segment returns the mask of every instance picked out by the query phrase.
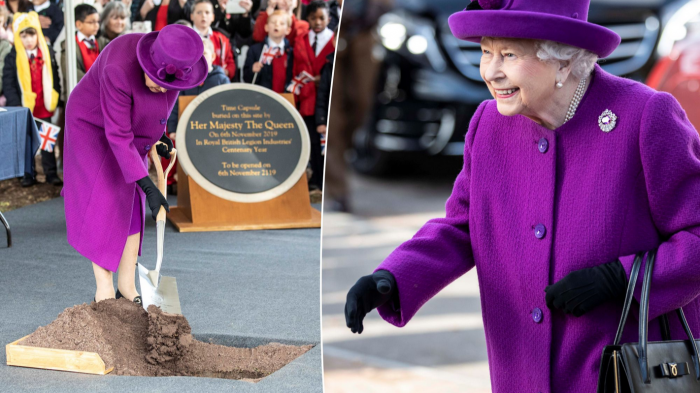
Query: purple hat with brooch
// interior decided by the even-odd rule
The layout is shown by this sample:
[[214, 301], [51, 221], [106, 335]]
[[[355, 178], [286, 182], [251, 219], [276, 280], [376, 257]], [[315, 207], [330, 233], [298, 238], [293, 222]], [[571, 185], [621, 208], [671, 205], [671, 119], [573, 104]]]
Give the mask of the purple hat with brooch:
[[186, 26], [173, 24], [165, 26], [162, 30], [149, 33], [140, 38], [137, 45], [137, 58], [143, 70], [153, 82], [164, 88], [174, 90], [186, 90], [202, 84], [208, 75], [208, 64], [203, 55], [203, 43], [201, 37], [191, 28]]
[[590, 0], [473, 0], [465, 9], [450, 16], [449, 25], [454, 36], [463, 40], [479, 43], [482, 36], [546, 40], [554, 41], [589, 50], [602, 58], [611, 54], [619, 44], [621, 39], [614, 31], [587, 21]]

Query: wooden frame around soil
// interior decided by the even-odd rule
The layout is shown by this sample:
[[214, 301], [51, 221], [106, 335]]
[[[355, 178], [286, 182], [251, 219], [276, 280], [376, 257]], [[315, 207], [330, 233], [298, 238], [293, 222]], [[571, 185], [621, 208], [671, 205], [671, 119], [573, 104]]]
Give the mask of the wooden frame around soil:
[[25, 336], [18, 340], [6, 345], [7, 366], [16, 366], [64, 371], [101, 375], [105, 375], [113, 371], [113, 367], [106, 369], [104, 362], [98, 353], [26, 346], [20, 345], [18, 343], [30, 336]]

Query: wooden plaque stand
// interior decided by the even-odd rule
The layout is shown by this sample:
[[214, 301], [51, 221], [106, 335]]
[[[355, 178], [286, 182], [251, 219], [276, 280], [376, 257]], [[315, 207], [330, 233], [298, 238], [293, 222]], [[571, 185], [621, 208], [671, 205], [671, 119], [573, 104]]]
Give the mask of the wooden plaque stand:
[[[306, 174], [304, 174], [294, 186], [282, 195], [267, 201], [254, 203], [234, 202], [220, 198], [206, 191], [184, 173], [178, 160], [178, 197], [177, 206], [170, 208], [170, 212], [167, 216], [179, 232], [231, 231], [240, 230], [278, 229], [297, 228], [319, 228], [321, 224], [321, 212], [311, 207]], [[178, 117], [180, 117], [186, 107], [196, 96], [181, 96], [179, 100], [179, 110]], [[282, 95], [294, 105], [293, 95], [289, 94]]]

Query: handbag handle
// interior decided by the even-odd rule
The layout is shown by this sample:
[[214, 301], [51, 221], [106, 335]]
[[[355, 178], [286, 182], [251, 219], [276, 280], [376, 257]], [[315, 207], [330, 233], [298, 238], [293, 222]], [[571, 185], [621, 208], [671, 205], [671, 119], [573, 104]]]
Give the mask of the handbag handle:
[[[640, 306], [639, 327], [638, 358], [642, 379], [646, 384], [650, 383], [650, 375], [648, 365], [647, 351], [648, 331], [648, 314], [649, 302], [651, 279], [657, 250], [653, 249], [648, 252], [642, 287], [642, 294]], [[692, 357], [696, 374], [696, 379], [700, 381], [700, 368], [697, 345], [681, 307], [676, 310], [678, 316], [689, 339], [692, 351]], [[635, 265], [637, 261], [635, 258]]]
[[641, 265], [641, 263], [644, 252], [639, 252], [635, 256], [630, 274], [630, 277], [627, 289], [621, 318], [613, 344], [615, 346], [619, 346], [619, 345], [624, 328], [634, 297], [633, 297], [636, 284]]

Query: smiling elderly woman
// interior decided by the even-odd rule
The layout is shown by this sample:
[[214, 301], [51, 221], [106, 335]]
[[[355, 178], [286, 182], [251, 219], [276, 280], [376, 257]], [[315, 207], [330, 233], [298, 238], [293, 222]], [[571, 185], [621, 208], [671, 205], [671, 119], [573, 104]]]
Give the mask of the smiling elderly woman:
[[[683, 306], [691, 330], [700, 334], [700, 138], [676, 100], [667, 93], [655, 91], [638, 82], [611, 75], [596, 65], [597, 57], [606, 58], [621, 41], [615, 32], [587, 22], [589, 0], [478, 0], [448, 20], [454, 36], [482, 44], [481, 75], [495, 99], [480, 103], [466, 133], [463, 168], [446, 205], [446, 217], [429, 220], [414, 237], [393, 251], [371, 275], [361, 277], [348, 293], [345, 311], [347, 325], [353, 332], [362, 333], [364, 316], [375, 307], [387, 322], [404, 327], [421, 306], [448, 284], [471, 269], [477, 270], [493, 392], [595, 392], [602, 349], [613, 342], [622, 309], [622, 303], [635, 254], [659, 247], [652, 279], [649, 319], [657, 318]], [[622, 342], [637, 342], [637, 321], [630, 317], [624, 328]], [[671, 338], [687, 338], [680, 323], [671, 318]], [[661, 339], [660, 323], [649, 323], [649, 341]]]

